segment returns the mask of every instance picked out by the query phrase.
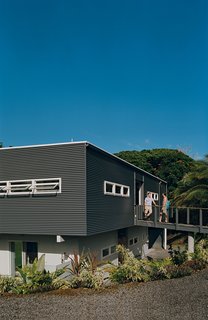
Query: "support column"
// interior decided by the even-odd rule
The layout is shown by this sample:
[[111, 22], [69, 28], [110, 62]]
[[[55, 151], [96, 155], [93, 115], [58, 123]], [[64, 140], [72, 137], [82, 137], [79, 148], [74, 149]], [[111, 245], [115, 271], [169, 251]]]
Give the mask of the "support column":
[[188, 253], [194, 253], [194, 233], [188, 233]]
[[166, 251], [167, 249], [167, 230], [165, 227], [163, 235], [163, 247]]

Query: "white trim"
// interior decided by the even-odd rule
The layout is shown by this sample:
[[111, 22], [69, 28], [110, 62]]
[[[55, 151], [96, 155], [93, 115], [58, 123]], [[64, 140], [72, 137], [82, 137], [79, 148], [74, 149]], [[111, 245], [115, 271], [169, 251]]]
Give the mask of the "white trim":
[[[106, 195], [110, 195], [124, 197], [130, 197], [130, 187], [125, 185], [119, 184], [114, 182], [106, 181], [105, 179], [104, 184], [104, 194]], [[107, 184], [112, 186], [112, 192], [110, 192], [106, 191], [107, 185]], [[119, 187], [120, 189], [120, 193], [116, 192], [116, 187]], [[127, 193], [124, 193], [124, 189], [126, 188], [127, 189]]]
[[80, 141], [78, 142], [66, 142], [58, 143], [44, 144], [32, 145], [22, 146], [18, 146], [4, 147], [0, 148], [0, 151], [14, 149], [30, 148], [43, 147], [53, 146], [62, 145], [67, 145], [84, 144], [90, 144], [86, 141]]
[[[44, 178], [40, 179], [32, 179], [16, 180], [4, 181], [0, 181], [0, 191], [4, 192], [0, 192], [0, 196], [11, 195], [15, 195], [46, 194], [55, 194], [60, 193], [62, 192], [61, 188], [62, 182], [61, 178]], [[13, 190], [17, 189], [17, 191]]]

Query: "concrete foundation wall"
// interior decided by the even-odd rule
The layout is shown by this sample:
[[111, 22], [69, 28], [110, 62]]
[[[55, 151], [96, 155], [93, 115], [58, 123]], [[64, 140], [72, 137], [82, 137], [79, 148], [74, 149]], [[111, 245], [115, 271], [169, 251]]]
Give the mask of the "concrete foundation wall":
[[[117, 231], [111, 231], [113, 232], [109, 232], [87, 237], [79, 238], [79, 248], [81, 253], [84, 250], [86, 252], [90, 250], [91, 253], [96, 254], [98, 260], [102, 260], [102, 249], [117, 245], [118, 241], [118, 236]], [[117, 258], [117, 253], [114, 253], [109, 255], [104, 258], [113, 261], [111, 262], [116, 262]]]
[[10, 257], [9, 242], [3, 239], [0, 239], [0, 275], [10, 275], [11, 271], [10, 264]]
[[[9, 275], [14, 274], [14, 253], [11, 253], [10, 248], [10, 243], [18, 241], [23, 242], [36, 242], [38, 249], [38, 258], [40, 258], [42, 254], [45, 254], [45, 267], [47, 271], [56, 271], [56, 266], [68, 261], [72, 258], [75, 253], [80, 255], [89, 251], [93, 254], [96, 254], [98, 260], [109, 260], [115, 263], [119, 262], [117, 252], [115, 252], [115, 247], [118, 243], [118, 231], [113, 231], [86, 237], [77, 237], [63, 236], [62, 242], [57, 242], [57, 236], [15, 235], [1, 235], [0, 242], [0, 275]], [[127, 232], [128, 242], [128, 247], [136, 256], [141, 254], [142, 246], [148, 239], [148, 229], [145, 227], [140, 227], [136, 226], [128, 228]], [[103, 249], [109, 250], [109, 254], [103, 256]], [[24, 258], [26, 254], [22, 253], [22, 257]], [[26, 263], [24, 259], [23, 258], [22, 264]]]
[[148, 240], [148, 229], [147, 227], [143, 227], [136, 226], [128, 228], [128, 248], [133, 252], [135, 256], [138, 256], [142, 254], [142, 247]]

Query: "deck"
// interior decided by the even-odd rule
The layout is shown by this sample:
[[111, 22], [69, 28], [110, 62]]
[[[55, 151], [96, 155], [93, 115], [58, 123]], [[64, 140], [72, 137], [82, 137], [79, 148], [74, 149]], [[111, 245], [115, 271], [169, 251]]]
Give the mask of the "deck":
[[162, 222], [159, 222], [159, 218], [160, 208], [158, 207], [153, 207], [153, 212], [149, 219], [144, 219], [144, 206], [135, 206], [135, 225], [142, 226], [165, 229], [180, 231], [185, 231], [189, 232], [198, 233], [208, 234], [208, 208], [199, 208], [191, 207], [193, 208], [181, 207], [171, 207], [168, 211], [168, 221], [166, 224], [164, 221], [164, 216]]

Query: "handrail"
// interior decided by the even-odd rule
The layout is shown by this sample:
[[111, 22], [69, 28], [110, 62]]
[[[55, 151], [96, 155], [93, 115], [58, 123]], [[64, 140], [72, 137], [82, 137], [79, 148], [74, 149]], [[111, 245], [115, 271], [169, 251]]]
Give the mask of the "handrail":
[[[145, 217], [144, 210], [144, 205], [139, 205], [135, 207], [135, 225], [143, 225], [150, 226], [158, 228], [165, 228], [178, 230], [185, 231], [193, 230], [193, 232], [208, 233], [208, 208], [192, 207], [171, 207], [167, 209], [168, 219], [166, 223], [167, 216], [163, 213], [161, 217], [161, 210], [162, 206], [152, 206], [152, 213], [147, 217]], [[162, 216], [162, 221], [160, 220]]]

